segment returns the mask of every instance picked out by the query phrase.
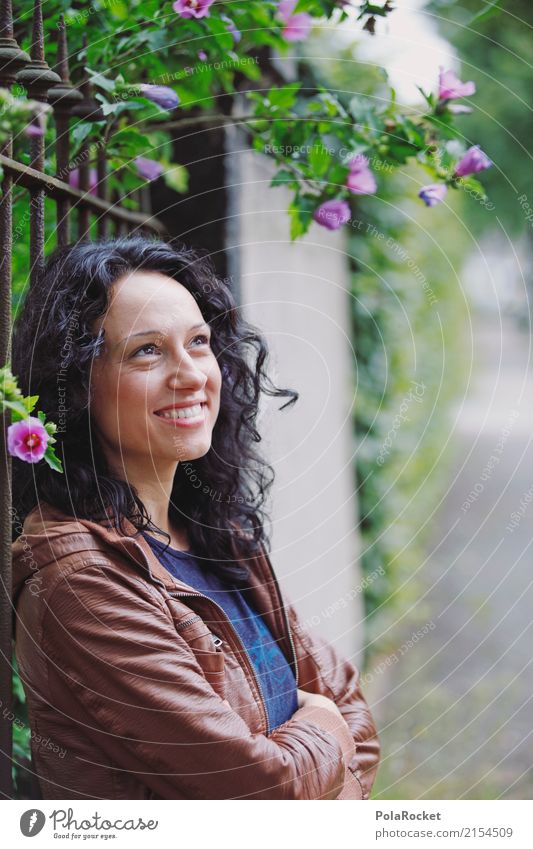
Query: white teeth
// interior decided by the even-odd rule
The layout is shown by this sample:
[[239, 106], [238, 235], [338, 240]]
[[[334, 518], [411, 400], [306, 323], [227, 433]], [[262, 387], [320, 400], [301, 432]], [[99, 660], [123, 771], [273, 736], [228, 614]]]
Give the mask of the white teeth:
[[200, 415], [202, 411], [202, 404], [198, 404], [188, 407], [167, 410], [158, 413], [159, 416], [174, 419], [180, 419], [196, 417]]

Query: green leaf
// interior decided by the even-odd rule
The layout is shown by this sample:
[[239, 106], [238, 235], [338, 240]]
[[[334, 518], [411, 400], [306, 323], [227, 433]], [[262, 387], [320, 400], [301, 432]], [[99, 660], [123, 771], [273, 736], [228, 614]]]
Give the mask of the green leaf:
[[225, 23], [216, 17], [212, 17], [204, 19], [207, 28], [214, 37], [214, 39], [222, 51], [226, 52], [232, 50], [234, 43], [233, 35], [228, 30]]
[[109, 146], [108, 151], [113, 154], [119, 153], [125, 156], [134, 157], [140, 154], [145, 154], [150, 150], [146, 135], [142, 134], [134, 129], [123, 129], [113, 135]]
[[416, 152], [415, 148], [411, 145], [407, 144], [398, 143], [396, 144], [391, 144], [388, 153], [388, 157], [397, 163], [403, 164], [407, 161], [409, 157], [413, 156]]
[[13, 422], [28, 418], [28, 412], [25, 406], [22, 402], [18, 401], [11, 401], [3, 400], [2, 403], [3, 408], [9, 408], [12, 412], [12, 418]]
[[312, 197], [302, 196], [294, 199], [291, 203], [288, 210], [291, 222], [290, 230], [291, 240], [295, 240], [306, 233], [312, 221], [313, 212], [316, 205], [316, 198]]
[[276, 187], [282, 185], [293, 185], [297, 186], [299, 182], [295, 179], [295, 175], [288, 171], [282, 169], [275, 174], [271, 182], [270, 187]]
[[323, 144], [314, 144], [309, 151], [309, 162], [313, 170], [317, 176], [321, 176], [325, 174], [331, 161], [331, 155], [328, 149]]
[[434, 93], [426, 93], [420, 86], [416, 86], [432, 110], [434, 109], [436, 104], [436, 99]]
[[462, 133], [456, 128], [450, 124], [451, 116], [439, 116], [427, 115], [426, 120], [430, 123], [438, 127], [443, 138], [452, 139], [457, 139], [464, 142], [464, 134]]
[[464, 190], [468, 194], [478, 200], [487, 200], [487, 195], [483, 185], [475, 178], [469, 175], [470, 176], [460, 178], [456, 181], [456, 185]]
[[122, 21], [126, 21], [129, 15], [129, 11], [128, 7], [125, 3], [120, 0], [113, 0], [113, 3], [110, 7], [110, 12], [114, 18]]
[[337, 163], [330, 170], [328, 179], [331, 184], [345, 185], [349, 170], [346, 166], [339, 163]]
[[183, 193], [187, 192], [188, 188], [189, 173], [186, 167], [181, 165], [174, 165], [166, 169], [162, 175], [165, 182], [168, 187], [179, 193]]
[[485, 7], [471, 17], [466, 23], [466, 25], [470, 25], [473, 23], [483, 22], [502, 12], [503, 0], [494, 0], [485, 4]]
[[32, 412], [39, 398], [39, 394], [34, 396], [27, 396], [23, 398], [23, 402], [26, 409], [28, 413]]
[[249, 79], [255, 81], [261, 79], [261, 68], [258, 61], [244, 61], [247, 59], [254, 59], [254, 57], [242, 57], [242, 59], [236, 67], [237, 70]]
[[25, 701], [25, 695], [23, 687], [21, 682], [19, 676], [14, 674], [13, 677], [13, 694], [19, 702], [24, 703]]
[[57, 430], [57, 426], [55, 422], [50, 421], [45, 423], [44, 422], [45, 429], [49, 437], [49, 441], [52, 443], [56, 441], [54, 435]]
[[49, 445], [48, 443], [46, 451], [43, 458], [52, 469], [58, 472], [63, 472], [62, 464], [58, 457], [56, 456], [54, 448]]
[[101, 93], [96, 93], [94, 98], [101, 103], [101, 110], [104, 116], [106, 117], [110, 115], [118, 114], [123, 111], [126, 104], [119, 102], [110, 103]]
[[[73, 142], [77, 145], [81, 144], [87, 137], [91, 132], [93, 128], [93, 123], [78, 122], [72, 131], [72, 138]], [[99, 121], [98, 125], [99, 127], [100, 123]]]
[[288, 109], [294, 105], [297, 94], [302, 84], [301, 82], [295, 82], [280, 88], [276, 87], [271, 88], [267, 94], [267, 101], [275, 110], [282, 109]]
[[93, 70], [87, 67], [86, 70], [90, 74], [91, 78], [91, 83], [104, 90], [108, 92], [114, 92], [116, 87], [116, 80], [111, 80], [105, 77], [100, 73]]

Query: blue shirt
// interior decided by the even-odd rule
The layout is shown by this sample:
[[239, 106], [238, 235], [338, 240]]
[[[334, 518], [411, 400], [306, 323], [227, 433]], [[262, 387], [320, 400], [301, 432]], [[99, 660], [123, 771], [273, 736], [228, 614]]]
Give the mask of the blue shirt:
[[165, 552], [166, 543], [143, 532], [144, 536], [161, 563], [172, 575], [213, 600], [221, 606], [233, 625], [250, 657], [263, 694], [268, 716], [269, 726], [268, 733], [291, 717], [298, 707], [296, 683], [292, 669], [263, 619], [244, 597], [239, 589], [223, 580], [216, 572], [188, 551], [179, 551], [167, 546]]

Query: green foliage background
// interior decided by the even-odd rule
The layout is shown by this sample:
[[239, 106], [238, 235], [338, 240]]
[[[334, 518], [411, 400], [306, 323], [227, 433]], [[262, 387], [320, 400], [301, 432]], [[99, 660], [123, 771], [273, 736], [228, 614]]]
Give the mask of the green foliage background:
[[475, 205], [469, 212], [469, 225], [479, 234], [495, 226], [494, 217], [498, 218], [512, 238], [527, 233], [530, 238], [533, 234], [533, 225], [527, 226], [518, 197], [526, 192], [533, 207], [533, 146], [532, 139], [533, 117], [531, 102], [531, 65], [533, 34], [533, 5], [527, 0], [491, 4], [473, 0], [433, 0], [426, 5], [427, 11], [433, 15], [440, 32], [453, 45], [462, 63], [463, 79], [473, 79], [478, 90], [469, 103], [473, 108], [472, 114], [458, 117], [457, 124], [467, 139], [478, 140], [496, 165], [484, 173], [483, 183], [495, 207], [492, 216]]

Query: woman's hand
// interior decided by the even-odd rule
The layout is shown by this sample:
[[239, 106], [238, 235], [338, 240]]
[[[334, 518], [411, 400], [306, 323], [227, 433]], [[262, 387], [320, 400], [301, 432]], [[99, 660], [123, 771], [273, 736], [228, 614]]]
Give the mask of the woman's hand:
[[297, 689], [298, 703], [298, 707], [300, 708], [306, 705], [324, 707], [341, 718], [343, 718], [339, 709], [334, 701], [323, 695], [319, 694], [309, 693], [301, 689]]

